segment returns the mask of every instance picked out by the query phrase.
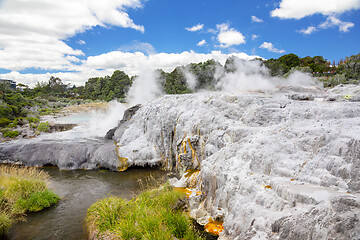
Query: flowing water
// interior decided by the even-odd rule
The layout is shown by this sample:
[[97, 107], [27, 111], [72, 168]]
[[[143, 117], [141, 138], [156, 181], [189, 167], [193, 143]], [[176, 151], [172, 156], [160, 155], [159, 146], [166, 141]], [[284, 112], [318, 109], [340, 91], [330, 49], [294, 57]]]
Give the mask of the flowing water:
[[84, 221], [86, 214], [88, 208], [95, 202], [110, 195], [115, 195], [129, 200], [143, 188], [148, 184], [155, 185], [161, 180], [165, 180], [167, 176], [166, 172], [157, 169], [139, 168], [129, 169], [124, 172], [117, 172], [98, 170], [84, 171], [86, 170], [61, 171], [54, 167], [46, 167], [43, 169], [50, 174], [51, 178], [50, 187], [62, 198], [56, 206], [37, 213], [29, 214], [26, 222], [21, 222], [14, 225], [10, 233], [10, 240], [75, 240], [87, 239], [86, 230], [84, 226]]

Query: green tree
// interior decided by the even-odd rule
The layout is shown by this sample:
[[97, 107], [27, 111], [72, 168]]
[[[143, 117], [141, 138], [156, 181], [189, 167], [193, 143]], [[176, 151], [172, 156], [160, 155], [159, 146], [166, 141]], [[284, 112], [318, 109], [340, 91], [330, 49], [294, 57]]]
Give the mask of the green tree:
[[85, 83], [84, 94], [86, 98], [89, 98], [94, 100], [97, 99], [108, 101], [115, 99], [119, 99], [122, 100], [126, 98], [126, 95], [133, 81], [126, 73], [122, 71], [116, 70], [111, 76], [99, 77], [91, 78]]
[[285, 73], [289, 71], [291, 68], [295, 67], [300, 66], [300, 58], [296, 55], [292, 53], [284, 55], [279, 58], [279, 62], [283, 65], [285, 69]]
[[126, 73], [122, 71], [118, 70], [116, 70], [111, 77], [110, 82], [107, 86], [111, 86], [111, 90], [115, 91], [114, 92], [114, 97], [116, 98], [123, 99], [125, 98], [128, 91], [132, 84], [132, 81]]
[[265, 66], [269, 69], [271, 77], [272, 76], [278, 76], [282, 75], [287, 72], [286, 71], [287, 68], [286, 68], [285, 64], [281, 63], [278, 59], [274, 59], [273, 58], [269, 59], [264, 62]]
[[185, 77], [183, 71], [180, 67], [176, 67], [171, 73], [166, 73], [161, 75], [160, 77], [164, 77], [165, 78], [160, 81], [163, 82], [163, 89], [166, 94], [181, 94], [190, 93], [191, 91], [187, 86], [186, 78]]

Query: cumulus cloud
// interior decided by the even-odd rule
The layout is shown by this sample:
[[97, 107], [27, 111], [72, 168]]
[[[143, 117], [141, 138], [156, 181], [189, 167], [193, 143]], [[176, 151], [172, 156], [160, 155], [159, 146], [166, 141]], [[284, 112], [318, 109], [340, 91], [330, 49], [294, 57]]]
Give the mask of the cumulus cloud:
[[319, 13], [327, 16], [335, 14], [340, 14], [350, 10], [360, 9], [360, 0], [341, 0], [343, 1], [335, 0], [301, 0], [303, 1], [295, 0], [282, 0], [278, 8], [277, 8], [271, 12], [271, 17], [277, 17], [285, 19], [299, 19]]
[[251, 38], [252, 40], [256, 40], [255, 39], [259, 38], [259, 35], [253, 34], [252, 33]]
[[236, 56], [240, 58], [250, 60], [259, 56], [250, 56], [245, 53], [241, 53], [225, 54], [220, 51], [213, 51], [207, 54], [202, 53], [198, 53], [191, 51], [185, 51], [181, 53], [159, 53], [147, 56], [144, 54], [139, 52], [131, 53], [119, 51], [113, 51], [108, 53], [90, 57], [86, 60], [85, 65], [91, 68], [98, 69], [108, 69], [108, 68], [124, 70], [126, 72], [131, 75], [136, 75], [143, 64], [150, 66], [154, 69], [162, 68], [165, 71], [172, 71], [175, 67], [192, 63], [203, 62], [212, 59], [224, 64], [226, 60], [229, 56]]
[[201, 31], [199, 30], [203, 29], [204, 24], [197, 24], [197, 25], [190, 27], [184, 28], [188, 31], [192, 32]]
[[348, 32], [350, 27], [351, 28], [354, 27], [354, 23], [350, 22], [344, 22], [337, 18], [338, 17], [333, 16], [329, 16], [326, 21], [320, 24], [319, 27], [325, 29], [333, 27], [338, 27], [340, 32]]
[[121, 70], [132, 76], [142, 74], [145, 65], [147, 70], [154, 70], [160, 68], [167, 72], [172, 71], [175, 67], [192, 63], [204, 62], [210, 59], [214, 59], [222, 64], [225, 64], [226, 59], [231, 56], [235, 56], [241, 59], [250, 60], [255, 58], [259, 58], [259, 56], [252, 56], [245, 53], [239, 53], [225, 54], [220, 51], [213, 51], [207, 54], [186, 51], [181, 53], [161, 53], [146, 55], [141, 52], [134, 52], [134, 53], [118, 51], [114, 51], [95, 56], [90, 56], [74, 69], [77, 71], [67, 72], [37, 74], [22, 74], [16, 71], [5, 74], [0, 74], [0, 78], [11, 79], [32, 86], [39, 81], [46, 81], [53, 75], [62, 79], [67, 84], [83, 85], [91, 77], [111, 75], [116, 70]]
[[308, 28], [299, 30], [298, 32], [308, 35], [312, 34], [314, 32], [319, 30], [320, 29], [326, 29], [334, 27], [338, 27], [339, 31], [342, 32], [348, 32], [350, 28], [354, 27], [354, 23], [350, 22], [344, 22], [334, 16], [329, 16], [323, 23], [319, 24], [318, 28], [313, 26], [309, 26]]
[[219, 47], [226, 48], [227, 48], [231, 46], [238, 45], [246, 43], [245, 38], [242, 33], [238, 31], [233, 28], [230, 28], [228, 24], [224, 23], [222, 24], [218, 24], [217, 27], [219, 33], [217, 37], [220, 43]]
[[21, 0], [3, 1], [0, 10], [0, 66], [5, 69], [14, 70], [22, 70], [28, 68], [36, 68], [48, 70], [70, 70], [73, 64], [80, 61], [79, 57], [85, 54], [80, 50], [74, 49], [65, 43], [64, 40], [80, 32], [83, 32], [96, 26], [117, 26], [127, 28], [131, 28], [144, 33], [144, 27], [140, 25], [135, 24], [126, 12], [130, 7], [135, 9], [143, 7], [141, 0], [126, 0], [122, 1], [112, 0], [105, 0], [101, 1], [93, 0], [80, 0], [76, 1], [68, 0], [57, 1], [39, 0], [34, 0], [29, 3], [25, 3]]
[[252, 22], [256, 22], [259, 23], [263, 22], [263, 20], [255, 16], [251, 16], [251, 18]]
[[202, 39], [204, 40], [202, 40], [196, 44], [198, 45], [196, 46], [205, 46], [203, 45], [207, 44], [206, 40]]
[[304, 34], [309, 35], [314, 32], [317, 31], [317, 28], [313, 26], [309, 26], [308, 28], [299, 30], [299, 32]]
[[258, 47], [264, 49], [265, 49], [271, 52], [278, 53], [280, 54], [285, 53], [285, 50], [281, 50], [274, 47], [274, 45], [270, 42], [264, 42]]

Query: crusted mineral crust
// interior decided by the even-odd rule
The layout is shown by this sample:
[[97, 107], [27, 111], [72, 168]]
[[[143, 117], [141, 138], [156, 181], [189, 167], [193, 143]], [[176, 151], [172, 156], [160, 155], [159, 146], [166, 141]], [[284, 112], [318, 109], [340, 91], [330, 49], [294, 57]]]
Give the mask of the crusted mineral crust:
[[[186, 188], [190, 191], [189, 198], [191, 215], [201, 223], [206, 225], [210, 218], [223, 223], [224, 230], [220, 234], [221, 239], [360, 239], [360, 120], [360, 88], [356, 86], [339, 87], [327, 92], [317, 89], [290, 88], [264, 93], [200, 93], [188, 95], [175, 95], [162, 97], [142, 106], [126, 122], [126, 128], [120, 126], [113, 132], [112, 139], [107, 142], [96, 140], [81, 143], [78, 148], [69, 143], [62, 148], [64, 142], [57, 143], [56, 148], [49, 146], [47, 151], [53, 152], [43, 156], [35, 152], [45, 149], [40, 142], [5, 143], [0, 145], [0, 158], [9, 161], [19, 160], [26, 164], [35, 164], [50, 163], [66, 168], [70, 166], [93, 168], [101, 166], [116, 170], [122, 168], [119, 156], [126, 161], [127, 166], [161, 165], [166, 169], [180, 172], [184, 177], [173, 185]], [[60, 156], [56, 151], [63, 149]], [[195, 175], [189, 174], [189, 168]]]

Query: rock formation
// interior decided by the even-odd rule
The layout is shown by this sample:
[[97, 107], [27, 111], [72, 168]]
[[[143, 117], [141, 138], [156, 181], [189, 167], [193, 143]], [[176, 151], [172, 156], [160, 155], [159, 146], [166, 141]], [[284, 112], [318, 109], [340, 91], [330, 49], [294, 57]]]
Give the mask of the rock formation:
[[[168, 170], [177, 171], [184, 174], [182, 180], [173, 183], [177, 186], [191, 188], [190, 199], [191, 215], [204, 224], [211, 219], [223, 222], [224, 230], [219, 236], [223, 239], [360, 239], [360, 105], [359, 101], [360, 91], [359, 86], [340, 87], [327, 92], [317, 89], [288, 88], [266, 93], [205, 93], [165, 96], [144, 105], [136, 111], [131, 118], [119, 125], [112, 135], [112, 140], [98, 140], [86, 141], [78, 145], [61, 142], [7, 143], [0, 145], [0, 160], [17, 161], [30, 165], [39, 165], [50, 163], [65, 168], [85, 168], [106, 167], [112, 169], [124, 170], [127, 166], [161, 165]], [[39, 155], [39, 151], [53, 152]], [[59, 153], [54, 153], [53, 148], [57, 148]]]

